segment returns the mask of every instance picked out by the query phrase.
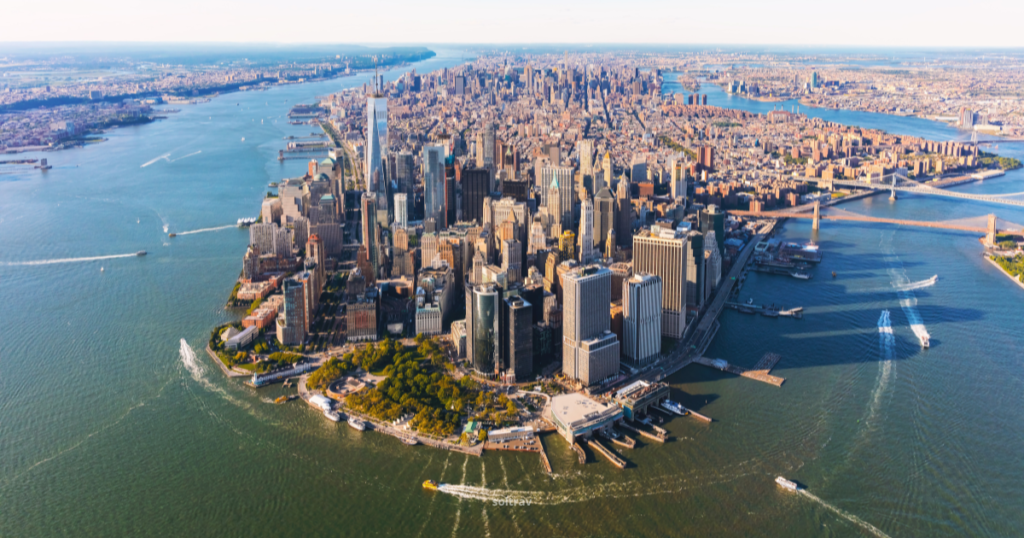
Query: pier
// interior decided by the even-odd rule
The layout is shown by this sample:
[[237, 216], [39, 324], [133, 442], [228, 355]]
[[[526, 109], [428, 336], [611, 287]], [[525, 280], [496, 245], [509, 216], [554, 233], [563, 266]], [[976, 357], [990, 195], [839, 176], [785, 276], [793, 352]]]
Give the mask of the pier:
[[574, 442], [572, 446], [573, 451], [576, 452], [580, 464], [586, 464], [586, 453], [578, 443]]
[[780, 387], [785, 381], [785, 379], [777, 376], [770, 375], [770, 371], [781, 358], [778, 354], [768, 353], [755, 365], [754, 369], [748, 370], [731, 364], [721, 359], [709, 359], [705, 357], [694, 359], [694, 362], [712, 368], [770, 384]]
[[603, 446], [597, 439], [592, 438], [586, 441], [590, 447], [594, 449], [597, 452], [604, 456], [614, 465], [620, 469], [625, 469], [627, 463], [610, 450]]
[[543, 466], [548, 474], [552, 474], [553, 472], [550, 462], [542, 443], [540, 447], [539, 452], [540, 459]]
[[617, 425], [620, 427], [638, 434], [648, 439], [661, 443], [665, 443], [667, 440], [667, 435], [661, 435], [645, 431], [630, 425], [623, 422]]

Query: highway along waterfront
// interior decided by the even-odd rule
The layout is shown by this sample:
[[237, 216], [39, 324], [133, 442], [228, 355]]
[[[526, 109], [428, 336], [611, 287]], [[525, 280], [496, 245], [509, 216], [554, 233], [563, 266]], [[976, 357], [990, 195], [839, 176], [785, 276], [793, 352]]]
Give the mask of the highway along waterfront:
[[[218, 97], [153, 124], [111, 131], [105, 144], [45, 154], [54, 168], [0, 178], [0, 509], [0, 534], [7, 536], [166, 536], [315, 535], [423, 537], [536, 536], [1010, 536], [1024, 525], [1024, 406], [1017, 405], [1022, 391], [1020, 307], [1024, 292], [981, 259], [977, 238], [970, 233], [898, 227], [876, 223], [824, 223], [815, 237], [806, 221], [789, 221], [779, 235], [790, 240], [817, 240], [825, 257], [809, 281], [751, 273], [739, 294], [763, 304], [805, 307], [803, 320], [746, 316], [728, 309], [707, 355], [750, 369], [768, 352], [781, 355], [771, 374], [787, 379], [781, 388], [697, 365], [672, 375], [673, 400], [715, 419], [713, 424], [681, 417], [666, 421], [672, 443], [638, 441], [623, 471], [594, 456], [582, 467], [572, 449], [555, 434], [543, 440], [554, 474], [546, 474], [534, 453], [493, 452], [477, 457], [405, 445], [395, 438], [354, 430], [305, 405], [271, 403], [291, 388], [253, 389], [225, 376], [201, 351], [211, 328], [232, 318], [222, 307], [237, 277], [248, 234], [229, 225], [253, 215], [270, 181], [302, 174], [302, 160], [277, 161], [283, 137], [308, 135], [310, 127], [287, 124], [290, 106], [368, 80], [360, 76]], [[908, 196], [893, 204], [878, 196], [842, 205], [845, 210], [888, 219], [943, 220], [988, 213], [983, 203]], [[955, 187], [980, 192], [1024, 192], [1024, 177], [1014, 172], [990, 182]], [[420, 73], [460, 62], [461, 52], [437, 50], [439, 56], [414, 66]], [[809, 495], [786, 493], [773, 482], [781, 474], [809, 487]], [[923, 351], [908, 325], [919, 320], [928, 327], [932, 348]], [[183, 361], [178, 348], [183, 337], [195, 348], [198, 361]], [[934, 286], [909, 290], [907, 285], [937, 275]], [[450, 486], [435, 492], [420, 487], [429, 478]], [[1008, 208], [1005, 219], [1020, 223], [1024, 215]], [[209, 230], [168, 240], [167, 233]], [[97, 259], [143, 251], [149, 255]]]

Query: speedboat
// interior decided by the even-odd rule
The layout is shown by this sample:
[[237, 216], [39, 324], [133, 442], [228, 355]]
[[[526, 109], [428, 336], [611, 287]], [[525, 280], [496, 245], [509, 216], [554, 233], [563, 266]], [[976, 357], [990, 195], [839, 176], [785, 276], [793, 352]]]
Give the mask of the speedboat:
[[423, 488], [428, 490], [435, 491], [437, 490], [439, 485], [436, 481], [431, 480], [427, 480], [423, 482]]
[[136, 256], [143, 256], [147, 255], [147, 252], [145, 250], [141, 250], [136, 253]]
[[353, 428], [359, 431], [365, 431], [366, 427], [364, 422], [354, 417], [350, 417], [347, 422]]
[[800, 488], [800, 486], [794, 482], [787, 479], [779, 475], [775, 480], [777, 484], [785, 489], [792, 491], [798, 491]]

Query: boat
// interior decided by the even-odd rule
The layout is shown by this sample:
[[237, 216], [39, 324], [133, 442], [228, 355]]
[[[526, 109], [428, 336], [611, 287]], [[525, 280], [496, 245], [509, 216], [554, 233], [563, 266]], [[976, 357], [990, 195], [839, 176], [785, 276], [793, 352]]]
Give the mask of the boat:
[[911, 324], [911, 328], [914, 333], [918, 338], [922, 347], [926, 349], [930, 347], [930, 335], [927, 331], [924, 325], [920, 324]]
[[102, 266], [101, 268], [101, 272], [104, 272], [105, 270]]
[[340, 422], [342, 417], [337, 411], [327, 410], [329, 411], [324, 411], [324, 415], [330, 420], [334, 422]]
[[791, 276], [798, 279], [804, 280], [808, 280], [810, 279], [810, 275], [806, 273], [796, 272], [791, 272], [790, 275]]
[[687, 409], [680, 404], [676, 402], [670, 400], [666, 400], [660, 405], [664, 408], [678, 415], [683, 416], [687, 415]]
[[245, 139], [243, 136], [241, 139], [242, 143], [243, 141], [244, 143]]
[[280, 404], [284, 403], [288, 401], [288, 397], [286, 396], [278, 396], [280, 397], [274, 399], [274, 403], [276, 404]]
[[364, 422], [354, 417], [350, 417], [347, 422], [353, 428], [359, 431], [365, 431], [366, 427]]
[[423, 482], [423, 488], [427, 490], [435, 491], [438, 490], [439, 484], [435, 481], [431, 480], [427, 480]]
[[169, 233], [168, 236], [169, 238], [173, 238], [176, 237], [177, 234], [175, 233]]
[[775, 480], [777, 484], [785, 489], [792, 491], [797, 491], [801, 488], [798, 484], [779, 475]]
[[410, 437], [402, 437], [401, 440], [404, 444], [411, 446], [414, 446], [419, 444], [418, 440], [416, 438]]
[[833, 278], [836, 278], [837, 277], [837, 273], [834, 271], [831, 273]]
[[136, 253], [136, 256], [143, 256], [147, 255], [147, 252], [145, 250], [141, 250]]

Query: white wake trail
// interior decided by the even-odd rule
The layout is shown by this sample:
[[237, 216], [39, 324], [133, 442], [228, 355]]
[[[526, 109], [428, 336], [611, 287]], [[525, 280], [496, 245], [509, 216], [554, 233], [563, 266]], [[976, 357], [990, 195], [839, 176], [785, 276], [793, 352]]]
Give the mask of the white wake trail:
[[237, 225], [227, 225], [215, 227], [199, 229], [190, 231], [180, 232], [176, 234], [178, 236], [210, 232], [223, 230], [232, 228], [236, 228], [239, 226]]
[[[892, 287], [897, 294], [901, 307], [909, 322], [911, 329], [923, 344], [930, 340], [930, 335], [927, 330], [917, 308], [917, 299], [912, 286], [916, 283], [911, 283], [901, 262], [892, 245], [892, 234], [887, 239], [883, 239], [883, 250], [890, 262], [889, 272]], [[937, 280], [937, 274], [933, 279]]]
[[140, 168], [144, 168], [149, 166], [161, 160], [164, 160], [170, 162], [169, 158], [171, 153], [166, 153], [159, 156], [141, 165]]
[[843, 518], [863, 528], [880, 538], [890, 538], [884, 532], [856, 516], [828, 503], [804, 489], [800, 489], [799, 493], [812, 500]]
[[197, 155], [202, 153], [201, 149], [198, 151], [194, 152], [177, 158], [171, 159], [167, 162], [172, 162], [170, 163], [176, 162], [189, 157]]
[[8, 266], [34, 266], [58, 264], [69, 263], [75, 263], [97, 261], [121, 258], [137, 257], [136, 253], [124, 254], [101, 256], [73, 258], [52, 259], [46, 260], [40, 260], [17, 262], [4, 262], [3, 265]]

